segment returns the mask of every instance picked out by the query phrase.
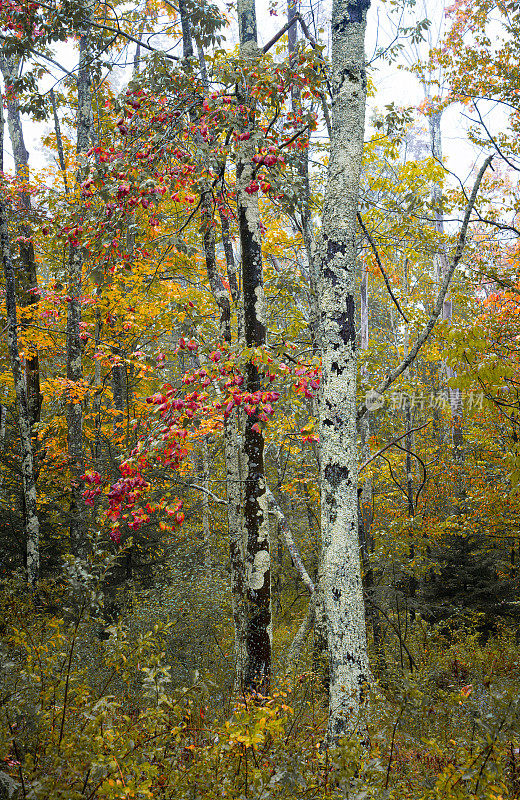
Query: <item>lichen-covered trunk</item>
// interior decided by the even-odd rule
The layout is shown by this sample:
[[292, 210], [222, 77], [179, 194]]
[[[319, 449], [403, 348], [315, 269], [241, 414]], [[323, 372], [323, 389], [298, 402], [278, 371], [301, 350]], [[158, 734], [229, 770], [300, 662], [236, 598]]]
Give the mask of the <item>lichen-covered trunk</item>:
[[[7, 321], [7, 344], [17, 402], [21, 450], [21, 462], [24, 509], [24, 522], [26, 542], [26, 566], [28, 583], [32, 590], [36, 587], [39, 576], [40, 562], [39, 539], [39, 521], [37, 511], [37, 498], [33, 459], [33, 450], [31, 438], [31, 426], [24, 375], [18, 347], [15, 273], [11, 255], [5, 202], [0, 199], [0, 243], [5, 282], [6, 311]], [[3, 173], [3, 133], [4, 125], [3, 116], [0, 109], [0, 173]]]
[[[264, 436], [256, 414], [245, 415], [243, 438], [243, 465], [246, 588], [246, 660], [243, 684], [245, 689], [265, 695], [269, 691], [271, 668], [271, 590], [268, 510], [263, 458], [264, 452]], [[253, 176], [255, 146], [253, 138], [241, 142], [237, 158], [237, 186], [238, 220], [241, 250], [245, 345], [249, 348], [262, 347], [266, 340], [265, 310], [258, 196], [249, 189]], [[238, 0], [240, 52], [247, 65], [251, 65], [259, 56], [254, 0]], [[252, 133], [254, 121], [254, 108], [246, 81], [240, 87], [242, 103], [245, 107], [244, 130]], [[257, 366], [251, 359], [246, 366], [246, 390], [254, 392], [261, 390], [261, 376]]]
[[[17, 177], [20, 183], [18, 198], [20, 213], [20, 222], [18, 226], [19, 251], [21, 268], [19, 272], [19, 305], [28, 310], [38, 302], [38, 285], [36, 263], [29, 216], [31, 212], [31, 198], [28, 186], [29, 175], [28, 152], [25, 146], [21, 117], [18, 102], [15, 97], [8, 96], [7, 107], [8, 126]], [[30, 425], [39, 422], [42, 399], [40, 384], [40, 373], [38, 352], [34, 347], [30, 347], [25, 354], [25, 374], [27, 390], [27, 403]], [[17, 76], [18, 60], [14, 57], [0, 57], [0, 64], [6, 88], [12, 84]], [[24, 313], [20, 322], [22, 329], [28, 329], [27, 320]]]
[[[71, 519], [70, 530], [72, 551], [76, 556], [85, 557], [88, 552], [87, 522], [86, 511], [82, 495], [83, 487], [83, 476], [85, 469], [83, 443], [83, 413], [81, 401], [73, 397], [68, 402], [66, 412], [68, 433], [67, 437], [69, 462], [71, 477]], [[69, 247], [68, 274], [68, 286], [69, 296], [67, 312], [66, 338], [67, 346], [67, 377], [71, 384], [79, 384], [83, 378], [81, 341], [80, 336], [83, 253], [82, 247], [71, 243]], [[88, 28], [80, 36], [79, 48], [80, 52], [77, 80], [78, 99], [77, 116], [77, 152], [79, 161], [76, 181], [79, 186], [82, 180], [82, 169], [81, 158], [90, 146], [90, 131], [92, 115], [91, 104], [91, 92], [89, 68], [90, 56], [88, 42]], [[78, 225], [82, 217], [81, 200], [77, 209]]]
[[320, 285], [322, 380], [320, 403], [320, 456], [323, 595], [327, 623], [330, 672], [328, 740], [332, 743], [355, 727], [368, 677], [367, 649], [358, 539], [356, 393], [357, 366], [355, 344], [356, 220], [363, 144], [366, 97], [366, 78], [364, 44], [368, 0], [353, 2], [334, 0], [332, 15], [332, 82], [333, 102], [332, 135], [321, 237], [317, 249]]

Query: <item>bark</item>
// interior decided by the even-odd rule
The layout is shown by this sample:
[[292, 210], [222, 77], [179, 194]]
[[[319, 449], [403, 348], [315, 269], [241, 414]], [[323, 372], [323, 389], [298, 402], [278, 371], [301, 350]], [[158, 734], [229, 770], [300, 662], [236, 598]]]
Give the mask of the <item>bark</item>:
[[237, 279], [237, 274], [232, 242], [230, 232], [229, 221], [225, 214], [220, 210], [221, 229], [222, 237], [222, 243], [225, 255], [228, 281], [230, 286], [231, 295], [233, 299], [234, 305], [238, 308], [240, 297], [239, 289]]
[[[0, 242], [5, 282], [7, 326], [7, 344], [18, 408], [18, 417], [20, 436], [22, 481], [24, 505], [24, 529], [26, 540], [26, 566], [28, 583], [31, 589], [35, 589], [39, 578], [40, 561], [39, 544], [39, 522], [37, 510], [37, 497], [31, 436], [31, 422], [26, 387], [18, 345], [16, 295], [15, 272], [11, 256], [6, 208], [4, 201], [0, 200]], [[4, 146], [3, 139], [4, 123], [2, 111], [0, 108], [0, 173], [3, 173], [3, 156]]]
[[209, 498], [208, 494], [209, 490], [209, 460], [208, 445], [205, 437], [202, 443], [200, 458], [200, 475], [202, 483], [204, 489], [202, 501], [202, 517], [204, 550], [204, 561], [206, 573], [210, 577], [212, 569], [211, 546], [210, 523], [210, 519]]
[[[86, 511], [82, 495], [83, 487], [82, 476], [85, 470], [83, 443], [83, 412], [81, 403], [73, 398], [67, 403], [68, 450], [71, 478], [71, 521], [70, 530], [72, 551], [76, 556], [85, 557], [88, 552]], [[76, 246], [71, 244], [69, 248], [68, 281], [69, 296], [67, 316], [66, 338], [67, 342], [67, 378], [73, 384], [79, 384], [83, 378], [81, 341], [80, 336], [83, 253], [81, 245]], [[89, 70], [89, 32], [88, 24], [81, 34], [79, 45], [79, 62], [77, 78], [78, 101], [77, 116], [77, 140], [78, 168], [76, 178], [77, 185], [81, 184], [83, 177], [81, 157], [90, 147], [90, 131], [92, 119], [91, 100], [91, 86]], [[81, 205], [77, 210], [78, 216], [81, 220]]]
[[[413, 520], [415, 513], [414, 482], [412, 464], [412, 453], [414, 445], [414, 434], [411, 401], [407, 395], [404, 404], [405, 451], [405, 482], [407, 506], [407, 514], [409, 519]], [[408, 593], [413, 605], [414, 598], [416, 594], [418, 583], [412, 571], [411, 570], [408, 581]], [[404, 349], [404, 356], [408, 356], [409, 346], [409, 325], [405, 324]], [[405, 259], [404, 272], [404, 290], [406, 296], [409, 292], [408, 267], [408, 263]], [[413, 562], [415, 555], [415, 549], [413, 539], [409, 550], [410, 562]], [[413, 622], [415, 618], [415, 609], [412, 607], [410, 614], [411, 621]]]
[[345, 0], [334, 0], [332, 14], [332, 136], [321, 238], [317, 248], [320, 282], [322, 377], [320, 404], [320, 452], [322, 556], [324, 605], [327, 624], [330, 671], [328, 741], [332, 743], [354, 729], [364, 696], [368, 673], [365, 620], [358, 541], [356, 393], [357, 364], [355, 346], [356, 220], [363, 146], [366, 97], [366, 81], [364, 41], [368, 0], [352, 3]]
[[191, 32], [191, 26], [188, 12], [185, 0], [179, 0], [178, 5], [179, 13], [181, 22], [183, 53], [183, 58], [186, 59], [193, 57], [194, 53]]
[[[38, 303], [38, 284], [36, 263], [29, 216], [31, 212], [31, 198], [28, 186], [29, 175], [28, 152], [25, 145], [21, 117], [17, 98], [10, 98], [7, 102], [7, 110], [8, 126], [15, 165], [16, 175], [21, 184], [18, 196], [21, 220], [18, 226], [20, 265], [19, 278], [19, 303], [21, 307], [29, 309]], [[40, 373], [38, 351], [31, 346], [25, 356], [25, 372], [27, 388], [27, 402], [30, 426], [39, 421], [43, 397], [40, 389]], [[6, 88], [12, 84], [17, 77], [18, 61], [13, 57], [8, 59], [0, 55], [0, 64]], [[28, 325], [23, 313], [20, 325], [21, 329], [27, 329]]]
[[[442, 164], [442, 150], [441, 123], [442, 111], [436, 111], [429, 116], [430, 149], [432, 157], [438, 162]], [[444, 233], [444, 218], [443, 213], [442, 190], [441, 186], [438, 182], [434, 182], [432, 186], [432, 202], [434, 209], [436, 232], [442, 237]], [[435, 264], [437, 281], [439, 284], [447, 271], [449, 266], [445, 249], [441, 247], [435, 256]]]
[[[246, 415], [243, 437], [244, 475], [244, 505], [246, 578], [247, 582], [246, 603], [247, 626], [246, 639], [247, 662], [244, 679], [245, 689], [265, 695], [269, 692], [271, 668], [271, 650], [272, 646], [269, 529], [266, 483], [264, 473], [264, 439], [257, 414]], [[260, 234], [258, 195], [246, 191], [253, 177], [254, 138], [240, 143], [237, 155], [237, 187], [238, 221], [241, 248], [245, 343], [248, 348], [262, 347], [266, 341], [266, 332], [262, 258]], [[259, 56], [254, 0], [238, 0], [240, 54], [249, 67]], [[254, 120], [254, 106], [245, 80], [240, 89], [242, 103], [247, 109], [244, 119], [244, 130], [252, 131]], [[261, 389], [261, 378], [258, 368], [251, 359], [246, 366], [246, 390], [254, 393]]]
[[[405, 443], [406, 454], [405, 459], [406, 485], [406, 493], [408, 509], [408, 516], [411, 520], [415, 515], [414, 492], [413, 482], [412, 459], [413, 442], [412, 417], [412, 412], [410, 399], [407, 395], [404, 405]], [[407, 297], [409, 293], [408, 266], [408, 260], [405, 258], [404, 271], [404, 292]], [[404, 337], [404, 357], [407, 357], [409, 350], [409, 325], [406, 323]]]
[[[463, 460], [462, 409], [462, 398], [460, 389], [448, 386], [451, 412], [451, 431], [454, 457], [456, 461]], [[443, 163], [441, 123], [442, 111], [436, 111], [429, 116], [430, 147], [432, 156], [436, 161]], [[442, 189], [439, 183], [435, 182], [432, 187], [432, 203], [434, 207], [436, 231], [440, 238], [444, 236], [444, 218], [442, 198]], [[442, 242], [435, 256], [435, 270], [437, 282], [440, 283], [447, 273], [449, 266], [446, 251]], [[451, 324], [453, 315], [453, 304], [450, 298], [446, 297], [443, 304], [442, 315], [442, 320]], [[444, 362], [443, 371], [448, 382], [457, 375], [455, 370]]]

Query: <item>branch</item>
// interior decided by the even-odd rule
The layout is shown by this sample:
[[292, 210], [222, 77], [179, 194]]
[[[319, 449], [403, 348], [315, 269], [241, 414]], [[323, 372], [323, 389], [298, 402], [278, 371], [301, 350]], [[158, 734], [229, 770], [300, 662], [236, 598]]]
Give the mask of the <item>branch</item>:
[[[301, 16], [298, 11], [267, 44], [263, 46], [262, 51], [265, 55], [275, 43], [292, 27], [294, 23], [298, 21], [305, 37], [310, 42], [312, 49], [317, 49], [317, 43], [309, 30], [307, 25]], [[330, 139], [332, 126], [325, 96], [320, 91], [320, 98], [327, 128]], [[327, 85], [330, 93], [330, 83], [326, 77]]]
[[297, 22], [299, 18], [299, 14], [298, 13], [290, 20], [280, 29], [270, 41], [263, 46], [262, 51], [265, 55], [275, 43]]
[[[277, 519], [282, 532], [294, 566], [299, 573], [305, 586], [311, 596], [315, 593], [315, 588], [312, 580], [308, 574], [300, 556], [284, 514], [277, 502], [269, 487], [267, 487], [267, 497], [269, 508], [269, 513], [273, 514]], [[190, 482], [190, 488], [198, 490], [206, 494], [216, 503], [222, 505], [227, 505], [227, 501], [219, 497], [209, 490], [204, 487]]]
[[378, 451], [368, 459], [359, 467], [358, 474], [372, 461], [383, 454], [387, 450], [391, 448], [408, 435], [415, 432], [421, 430], [429, 425], [432, 421], [431, 419], [422, 425], [416, 428], [410, 429], [394, 440], [390, 443], [385, 446]]
[[305, 22], [298, 11], [275, 35], [270, 41], [263, 46], [262, 51], [264, 54], [268, 52], [275, 43], [297, 22], [299, 22], [303, 33], [310, 43], [313, 49], [316, 49], [317, 45], [316, 41], [310, 32]]
[[310, 125], [306, 125], [304, 128], [299, 130], [292, 136], [286, 141], [279, 145], [279, 149], [281, 149], [288, 146], [300, 136], [305, 133], [308, 129]]
[[311, 34], [307, 25], [299, 13], [295, 14], [295, 19], [298, 19], [303, 33], [310, 43], [313, 49], [317, 49], [317, 42]]
[[216, 495], [208, 489], [197, 484], [190, 483], [189, 488], [195, 489], [200, 491], [204, 493], [210, 497], [215, 503], [222, 505], [228, 505], [227, 500], [221, 498]]
[[516, 171], [520, 171], [519, 167], [515, 165], [504, 155], [496, 141], [485, 124], [475, 99], [472, 97], [474, 107], [479, 118], [481, 124], [493, 145], [496, 149], [499, 155], [512, 169]]
[[320, 92], [319, 94], [325, 121], [329, 138], [332, 139], [332, 124], [330, 116], [326, 98], [324, 93]]
[[[76, 69], [70, 71], [48, 55], [35, 50], [32, 48], [24, 46], [27, 51], [31, 53], [35, 56], [43, 59], [47, 61], [60, 69], [67, 77], [71, 77], [76, 80], [74, 73]], [[5, 42], [9, 42], [9, 38], [3, 35], [0, 35], [0, 41]], [[3, 57], [1, 61], [4, 61]]]
[[291, 532], [289, 528], [284, 514], [277, 502], [271, 490], [267, 487], [267, 496], [269, 512], [277, 518], [280, 528], [284, 536], [285, 542], [290, 553], [293, 564], [299, 573], [303, 582], [311, 595], [316, 591], [312, 580], [308, 574], [300, 556]]
[[[157, 49], [147, 44], [135, 37], [120, 28], [119, 21], [116, 17], [114, 21], [118, 28], [114, 28], [108, 25], [100, 23], [90, 19], [88, 24], [99, 29], [114, 33], [121, 36], [134, 43], [139, 45], [152, 52], [162, 55], [168, 59], [174, 61], [182, 61], [179, 57], [171, 55], [163, 51]], [[56, 14], [56, 8], [40, 1], [39, 6]]]
[[408, 493], [406, 489], [401, 485], [394, 474], [390, 460], [384, 455], [380, 456], [387, 463], [389, 470], [391, 478], [394, 483], [400, 490], [408, 500]]
[[[398, 444], [395, 444], [397, 448], [402, 451], [409, 454], [418, 460], [422, 468], [423, 472], [423, 480], [417, 492], [414, 505], [417, 511], [419, 497], [427, 481], [427, 473], [425, 464], [418, 454], [411, 450], [405, 448]], [[412, 433], [413, 431], [411, 430], [407, 433]]]
[[364, 592], [364, 597], [373, 607], [377, 609], [397, 635], [400, 643], [408, 656], [411, 668], [417, 669], [417, 664], [401, 635], [400, 631], [398, 627], [384, 610], [371, 598], [369, 594]]
[[[451, 279], [462, 257], [466, 241], [467, 231], [471, 215], [482, 179], [486, 170], [491, 164], [494, 154], [487, 157], [476, 178], [466, 209], [451, 267], [447, 272], [441, 285], [437, 299], [429, 320], [415, 342], [409, 353], [401, 362], [375, 389], [375, 394], [381, 396], [413, 362], [421, 348], [428, 338], [442, 310], [444, 301], [447, 294]], [[357, 415], [358, 421], [367, 411], [367, 407], [364, 402], [358, 410]]]
[[360, 212], [358, 210], [357, 215], [358, 221], [373, 251], [376, 261], [384, 279], [388, 291], [398, 311], [408, 325], [409, 321], [402, 310], [393, 292], [388, 278], [381, 262], [377, 248], [370, 234], [365, 226]]

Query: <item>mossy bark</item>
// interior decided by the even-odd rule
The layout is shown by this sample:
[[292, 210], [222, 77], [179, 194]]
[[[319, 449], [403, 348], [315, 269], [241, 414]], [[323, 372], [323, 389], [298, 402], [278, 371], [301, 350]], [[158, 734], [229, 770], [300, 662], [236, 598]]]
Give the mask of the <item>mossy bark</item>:
[[363, 148], [366, 95], [366, 78], [364, 44], [368, 0], [352, 3], [345, 0], [334, 0], [332, 15], [332, 89], [333, 95], [332, 136], [321, 236], [316, 253], [320, 281], [319, 292], [321, 322], [322, 380], [320, 403], [320, 449], [322, 544], [322, 586], [327, 629], [330, 671], [328, 740], [332, 744], [355, 727], [363, 699], [368, 676], [366, 633], [358, 538], [356, 392], [357, 371], [355, 318], [356, 234], [360, 174]]

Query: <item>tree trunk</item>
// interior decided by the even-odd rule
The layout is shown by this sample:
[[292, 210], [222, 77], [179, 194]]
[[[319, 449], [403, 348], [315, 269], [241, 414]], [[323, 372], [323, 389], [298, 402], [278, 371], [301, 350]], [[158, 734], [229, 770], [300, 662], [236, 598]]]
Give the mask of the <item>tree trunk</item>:
[[[36, 589], [39, 576], [39, 521], [37, 511], [37, 498], [33, 459], [33, 450], [31, 438], [31, 424], [25, 382], [18, 346], [15, 272], [11, 257], [6, 208], [4, 202], [0, 199], [0, 233], [1, 251], [5, 281], [7, 325], [7, 343], [17, 402], [21, 448], [23, 497], [24, 501], [24, 523], [26, 542], [26, 566], [28, 583], [31, 589]], [[3, 173], [3, 156], [4, 148], [3, 139], [4, 123], [2, 111], [0, 108], [0, 173]]]
[[358, 540], [356, 392], [357, 364], [355, 345], [356, 220], [364, 136], [366, 85], [364, 38], [369, 0], [334, 0], [332, 15], [332, 75], [333, 107], [331, 148], [321, 236], [317, 251], [320, 280], [320, 298], [322, 361], [322, 384], [320, 402], [320, 451], [323, 581], [324, 604], [327, 622], [330, 674], [328, 740], [332, 743], [355, 727], [368, 679], [366, 635]]
[[[20, 306], [29, 309], [38, 302], [38, 285], [36, 264], [29, 215], [31, 211], [31, 198], [28, 186], [29, 175], [28, 154], [25, 144], [19, 106], [15, 97], [7, 100], [8, 127], [11, 141], [17, 179], [22, 183], [18, 195], [21, 217], [21, 221], [18, 227], [19, 233], [19, 248], [21, 268], [19, 275]], [[40, 412], [43, 397], [40, 388], [40, 373], [38, 351], [29, 347], [29, 352], [25, 352], [25, 372], [27, 388], [27, 403], [30, 426], [40, 420]], [[17, 78], [18, 62], [12, 56], [9, 60], [0, 56], [0, 64], [6, 88]], [[20, 323], [22, 329], [28, 327], [23, 314]]]
[[[363, 584], [365, 593], [368, 599], [368, 607], [366, 611], [366, 617], [372, 628], [376, 667], [379, 678], [385, 678], [387, 667], [379, 609], [375, 601], [375, 586], [374, 571], [372, 563], [373, 543], [372, 529], [373, 521], [373, 490], [371, 477], [365, 474], [361, 485], [358, 489], [359, 499], [358, 512], [359, 526], [359, 541], [361, 560], [363, 571]], [[368, 350], [369, 343], [368, 270], [363, 266], [363, 273], [360, 298], [361, 302], [360, 314], [361, 328], [360, 346], [362, 350]], [[361, 459], [364, 464], [370, 457], [370, 439], [371, 435], [370, 412], [367, 412], [359, 423]], [[367, 382], [366, 369], [361, 374], [362, 382]]]
[[[245, 553], [247, 588], [246, 593], [247, 630], [246, 635], [246, 664], [244, 680], [245, 689], [266, 695], [269, 690], [271, 667], [271, 606], [269, 524], [263, 459], [264, 439], [258, 415], [246, 415], [243, 433]], [[265, 309], [258, 198], [257, 194], [246, 191], [253, 177], [254, 138], [241, 142], [237, 155], [237, 177], [238, 219], [241, 249], [245, 345], [249, 348], [263, 347], [266, 341]], [[240, 52], [247, 65], [251, 65], [259, 55], [254, 0], [238, 0]], [[246, 81], [240, 88], [242, 102], [248, 111], [244, 116], [244, 131], [252, 132], [254, 121], [254, 107]], [[261, 390], [261, 377], [257, 366], [250, 360], [246, 366], [246, 390], [252, 393]]]
[[[240, 419], [238, 410], [236, 415], [231, 415], [224, 420], [224, 457], [226, 474], [227, 514], [230, 552], [232, 609], [235, 637], [235, 687], [237, 691], [244, 692], [247, 658], [247, 618], [244, 520], [241, 461], [242, 442], [239, 429]], [[207, 181], [202, 188], [201, 206], [202, 234], [206, 267], [210, 288], [220, 311], [219, 328], [220, 337], [227, 345], [231, 345], [231, 306], [228, 294], [217, 268], [215, 227], [210, 185]], [[239, 296], [232, 246], [227, 220], [221, 213], [222, 233], [230, 286], [234, 303], [238, 306]], [[185, 3], [181, 1], [179, 8], [182, 30], [184, 59], [194, 56], [190, 22]], [[200, 136], [197, 142], [203, 150], [206, 144]], [[199, 57], [202, 61], [204, 57], [200, 51]]]
[[[305, 135], [307, 142], [307, 147], [301, 151], [298, 157], [298, 170], [300, 182], [299, 221], [305, 247], [309, 272], [308, 276], [310, 317], [309, 324], [314, 352], [318, 351], [319, 325], [318, 294], [315, 255], [315, 237], [311, 209], [311, 198], [309, 178], [309, 154], [308, 150], [309, 134], [307, 133], [299, 139], [303, 141]], [[296, 55], [298, 24], [292, 24], [288, 31], [288, 50], [290, 62], [294, 62]], [[302, 115], [301, 93], [298, 87], [294, 85], [291, 92], [291, 101], [293, 113], [297, 116]], [[299, 0], [287, 0], [287, 20], [290, 24], [299, 11]]]
[[[82, 495], [83, 485], [82, 476], [85, 470], [83, 444], [83, 414], [81, 401], [73, 398], [67, 403], [68, 450], [71, 478], [71, 523], [70, 527], [72, 552], [78, 557], [85, 557], [88, 551], [86, 511]], [[69, 293], [66, 334], [67, 344], [67, 378], [73, 384], [79, 385], [83, 378], [81, 341], [80, 336], [83, 253], [81, 245], [75, 245], [71, 243], [69, 247], [68, 282]], [[79, 161], [76, 181], [78, 185], [82, 182], [82, 171], [81, 156], [89, 149], [92, 114], [91, 107], [91, 89], [89, 69], [90, 54], [89, 47], [89, 33], [88, 24], [81, 34], [79, 45], [80, 54], [77, 78], [78, 98], [77, 121], [77, 152]], [[77, 208], [78, 221], [81, 221], [81, 204]]]

